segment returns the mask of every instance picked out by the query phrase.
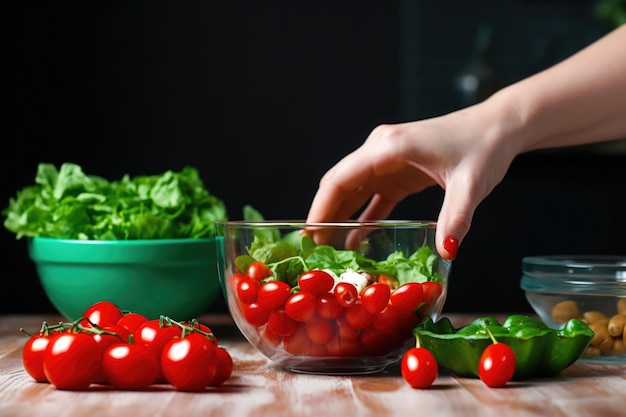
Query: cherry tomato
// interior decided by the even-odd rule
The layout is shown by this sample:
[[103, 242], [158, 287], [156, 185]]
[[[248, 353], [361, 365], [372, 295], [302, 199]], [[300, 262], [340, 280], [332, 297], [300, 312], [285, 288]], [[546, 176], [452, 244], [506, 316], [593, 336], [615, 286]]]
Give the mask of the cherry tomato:
[[234, 365], [232, 357], [226, 349], [220, 346], [218, 346], [216, 350], [216, 354], [217, 368], [215, 375], [208, 385], [213, 386], [220, 386], [230, 378], [232, 374]]
[[268, 345], [273, 347], [277, 347], [283, 341], [283, 337], [281, 336], [275, 335], [275, 334], [271, 332], [271, 330], [266, 327], [262, 330], [262, 334], [263, 342]]
[[421, 283], [423, 290], [423, 299], [426, 304], [430, 306], [434, 305], [437, 301], [443, 292], [443, 288], [441, 284], [437, 282], [433, 281], [427, 281], [422, 283]]
[[144, 323], [137, 328], [134, 334], [134, 343], [147, 345], [154, 349], [157, 356], [159, 356], [163, 348], [172, 338], [181, 336], [182, 331], [180, 327], [163, 322], [163, 324], [160, 319], [153, 319]]
[[273, 280], [275, 281], [267, 281], [260, 286], [258, 293], [258, 305], [265, 309], [270, 310], [283, 306], [289, 297], [290, 296], [291, 288], [286, 282]]
[[45, 351], [43, 360], [44, 372], [49, 382], [59, 389], [66, 390], [82, 390], [87, 388], [95, 382], [101, 370], [102, 351], [91, 334], [84, 332], [76, 333], [64, 333], [52, 339]]
[[317, 298], [314, 294], [308, 291], [298, 291], [290, 296], [285, 303], [284, 310], [288, 317], [296, 321], [303, 322], [311, 319], [315, 315], [316, 311]]
[[361, 299], [364, 307], [370, 314], [378, 314], [388, 305], [390, 297], [391, 291], [388, 285], [380, 283], [375, 283], [367, 286], [361, 293]]
[[315, 317], [305, 323], [305, 327], [307, 335], [312, 342], [318, 344], [327, 344], [331, 339], [335, 333], [334, 328], [330, 321], [319, 317]]
[[274, 274], [269, 267], [262, 262], [258, 261], [253, 261], [247, 268], [245, 274], [249, 277], [259, 282], [260, 282], [266, 278], [270, 277]]
[[383, 355], [388, 352], [390, 348], [394, 348], [395, 338], [388, 334], [381, 333], [371, 324], [361, 330], [359, 337], [360, 344], [363, 346], [364, 353], [371, 356], [376, 356]]
[[109, 301], [100, 301], [93, 304], [85, 310], [82, 316], [86, 319], [80, 322], [81, 324], [88, 327], [92, 325], [100, 327], [111, 324], [115, 324], [123, 317], [123, 313], [117, 305]]
[[295, 332], [288, 336], [284, 338], [283, 345], [284, 350], [289, 353], [293, 355], [306, 355], [309, 351], [312, 343], [308, 337], [304, 324], [298, 326]]
[[402, 319], [399, 315], [396, 307], [392, 304], [388, 304], [373, 320], [372, 324], [376, 329], [380, 333], [385, 334], [389, 334], [394, 332], [400, 325]]
[[321, 295], [329, 292], [334, 287], [334, 279], [328, 272], [321, 270], [311, 270], [306, 272], [305, 272], [298, 277], [298, 284], [301, 290], [310, 292], [316, 295]]
[[138, 313], [131, 312], [123, 315], [116, 324], [126, 329], [131, 333], [134, 333], [139, 326], [146, 322], [150, 320], [142, 314]]
[[377, 282], [383, 284], [387, 285], [390, 289], [390, 290], [394, 290], [399, 287], [399, 283], [397, 279], [391, 276], [384, 274], [380, 274], [377, 279]]
[[[107, 325], [101, 328], [103, 332], [94, 334], [92, 336], [98, 345], [102, 356], [109, 347], [115, 344], [124, 343], [128, 343], [129, 339], [130, 333], [127, 329], [116, 324], [109, 325]], [[101, 368], [94, 382], [100, 383], [104, 383], [106, 380]]]
[[359, 336], [359, 330], [352, 327], [347, 323], [345, 316], [339, 317], [336, 322], [337, 324], [337, 332], [339, 337], [341, 341], [354, 341], [358, 340]]
[[413, 315], [415, 310], [419, 307], [423, 300], [423, 289], [421, 284], [417, 282], [410, 282], [402, 285], [390, 293], [390, 303], [394, 305], [400, 315]]
[[49, 382], [44, 372], [43, 362], [45, 351], [51, 341], [57, 334], [48, 334], [44, 332], [40, 332], [29, 337], [22, 349], [22, 362], [25, 370], [36, 382]]
[[218, 342], [217, 338], [211, 329], [206, 325], [194, 319], [190, 321], [181, 323], [185, 326], [187, 326], [194, 330], [198, 330], [208, 335], [212, 342], [217, 346]]
[[333, 294], [328, 293], [320, 296], [317, 298], [316, 307], [316, 311], [319, 316], [326, 319], [335, 319], [341, 316], [344, 310], [337, 300]]
[[281, 336], [288, 336], [294, 333], [298, 327], [298, 323], [287, 316], [286, 312], [282, 308], [277, 310], [272, 310], [269, 315], [268, 319], [267, 326], [270, 331], [276, 335]]
[[[165, 323], [162, 323], [160, 319], [152, 319], [138, 327], [134, 334], [134, 343], [139, 344], [143, 344], [152, 349], [156, 357], [160, 359], [160, 357], [165, 345], [174, 338], [180, 337], [182, 333], [182, 329], [177, 326]], [[165, 380], [162, 372], [157, 378], [157, 382], [164, 382]]]
[[483, 352], [479, 361], [478, 368], [479, 377], [487, 386], [495, 388], [503, 386], [513, 378], [516, 366], [516, 359], [515, 354], [511, 347], [502, 342], [497, 342], [488, 346]]
[[336, 284], [334, 290], [334, 294], [336, 299], [340, 305], [344, 308], [350, 307], [355, 303], [358, 298], [358, 292], [356, 287], [354, 284], [347, 282], [340, 282]]
[[145, 345], [140, 344], [118, 343], [110, 346], [104, 353], [102, 359], [102, 370], [105, 381], [115, 387], [125, 389], [139, 389], [147, 387], [154, 383], [160, 374], [160, 364], [158, 359], [153, 350]]
[[243, 313], [245, 318], [248, 323], [254, 326], [258, 327], [262, 326], [267, 323], [269, 318], [269, 314], [271, 310], [261, 307], [258, 302], [256, 302], [249, 305], [244, 306]]
[[355, 329], [362, 329], [366, 327], [372, 321], [374, 316], [366, 310], [359, 298], [355, 303], [346, 309], [344, 315], [346, 323], [351, 327]]
[[209, 338], [197, 332], [193, 332], [183, 337], [177, 337], [171, 340], [165, 345], [161, 357], [161, 370], [167, 381], [178, 390], [183, 391], [196, 391], [201, 390], [208, 386], [215, 376], [217, 372], [216, 347]]
[[430, 387], [438, 376], [438, 365], [434, 356], [429, 350], [423, 347], [412, 347], [406, 351], [401, 360], [401, 373], [404, 380], [413, 388], [425, 388]]
[[238, 299], [245, 304], [250, 304], [257, 301], [258, 292], [260, 287], [260, 283], [255, 279], [245, 276], [238, 280], [236, 289], [237, 293]]
[[362, 348], [358, 340], [358, 334], [355, 334], [356, 338], [352, 339], [343, 338], [339, 333], [326, 344], [327, 354], [331, 356], [343, 357], [350, 356], [359, 356], [362, 352]]

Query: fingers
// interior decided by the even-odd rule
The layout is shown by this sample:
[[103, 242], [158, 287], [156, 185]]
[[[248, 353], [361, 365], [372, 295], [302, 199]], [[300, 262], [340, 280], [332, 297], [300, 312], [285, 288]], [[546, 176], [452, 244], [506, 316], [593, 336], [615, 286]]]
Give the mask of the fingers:
[[461, 185], [458, 180], [448, 184], [437, 223], [436, 238], [435, 236], [437, 249], [442, 257], [449, 260], [455, 260], [458, 249], [470, 228], [475, 210], [480, 201], [475, 196], [470, 186], [463, 181]]

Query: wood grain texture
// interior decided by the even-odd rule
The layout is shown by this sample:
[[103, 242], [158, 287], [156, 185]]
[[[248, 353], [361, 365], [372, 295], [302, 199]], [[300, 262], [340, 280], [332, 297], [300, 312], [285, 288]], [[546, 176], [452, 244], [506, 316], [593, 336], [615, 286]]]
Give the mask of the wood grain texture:
[[[71, 417], [129, 416], [138, 417], [220, 416], [231, 417], [283, 417], [337, 415], [373, 417], [384, 416], [523, 416], [605, 417], [626, 415], [626, 365], [595, 365], [577, 362], [555, 378], [530, 380], [510, 383], [504, 388], [490, 389], [477, 379], [457, 377], [445, 370], [441, 370], [439, 377], [430, 389], [418, 390], [410, 388], [401, 378], [398, 366], [394, 365], [380, 374], [365, 376], [329, 376], [288, 373], [276, 367], [253, 349], [239, 333], [227, 316], [201, 316], [200, 321], [209, 325], [234, 358], [234, 374], [224, 386], [197, 393], [177, 392], [167, 385], [155, 385], [143, 391], [124, 391], [94, 384], [87, 391], [61, 391], [48, 384], [36, 383], [24, 372], [21, 362], [21, 349], [27, 337], [18, 330], [22, 327], [31, 332], [37, 332], [43, 320], [55, 323], [60, 317], [24, 316], [0, 316], [0, 417], [29, 417], [38, 416]], [[457, 325], [471, 321], [474, 317], [449, 315]]]

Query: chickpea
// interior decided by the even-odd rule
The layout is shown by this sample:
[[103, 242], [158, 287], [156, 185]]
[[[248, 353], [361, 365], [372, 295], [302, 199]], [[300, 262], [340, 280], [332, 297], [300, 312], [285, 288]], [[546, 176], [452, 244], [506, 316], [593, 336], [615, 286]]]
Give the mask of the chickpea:
[[577, 305], [575, 301], [571, 300], [568, 300], [557, 303], [553, 308], [552, 311], [552, 320], [556, 323], [566, 323], [571, 319], [580, 317], [580, 313]]
[[588, 346], [584, 353], [584, 356], [587, 357], [596, 357], [601, 356], [602, 353], [599, 347], [593, 346], [589, 345], [591, 346]]
[[616, 337], [623, 337], [624, 329], [626, 325], [626, 315], [618, 313], [611, 317], [608, 323], [608, 332], [611, 336]]
[[[593, 322], [588, 324], [592, 331], [594, 331], [594, 335], [590, 343], [590, 345], [597, 347], [601, 347], [602, 343], [607, 339], [614, 339], [609, 335], [608, 331], [607, 322]], [[612, 348], [612, 342], [607, 342], [607, 344], [610, 343]]]
[[593, 323], [607, 323], [608, 321], [608, 317], [603, 313], [599, 311], [587, 311], [585, 312], [584, 312], [582, 317], [582, 321], [589, 325]]
[[602, 354], [606, 356], [611, 355], [614, 348], [616, 339], [610, 336], [609, 336], [603, 340], [600, 344], [599, 347], [602, 352]]
[[610, 353], [611, 355], [620, 356], [626, 354], [626, 342], [625, 344], [622, 338], [616, 338], [611, 352]]
[[626, 315], [626, 298], [620, 298], [617, 302], [617, 311], [619, 314], [623, 314]]

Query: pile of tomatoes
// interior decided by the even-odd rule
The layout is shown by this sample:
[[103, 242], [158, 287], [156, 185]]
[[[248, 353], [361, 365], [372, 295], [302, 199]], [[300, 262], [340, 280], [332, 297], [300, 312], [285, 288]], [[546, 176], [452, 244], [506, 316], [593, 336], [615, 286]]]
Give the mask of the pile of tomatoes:
[[116, 388], [133, 390], [145, 388], [156, 383], [169, 384], [179, 391], [197, 391], [222, 384], [230, 378], [233, 370], [233, 361], [228, 351], [220, 345], [210, 328], [196, 320], [178, 322], [164, 316], [157, 319], [150, 319], [138, 313], [124, 312], [116, 305], [108, 301], [99, 301], [90, 306], [76, 322], [49, 325], [44, 322], [40, 331], [30, 336], [22, 350], [23, 369], [36, 381], [50, 383], [58, 389], [71, 390], [83, 390], [94, 384], [105, 384]]
[[410, 282], [400, 285], [396, 279], [382, 274], [376, 277], [370, 277], [366, 284], [358, 286], [355, 282], [338, 280], [327, 272], [319, 269], [310, 270], [299, 275], [297, 285], [293, 288], [286, 282], [273, 279], [271, 268], [259, 261], [254, 261], [247, 266], [246, 270], [234, 273], [230, 279], [232, 301], [236, 308], [236, 312], [260, 337], [267, 346], [283, 349], [285, 353], [296, 356], [330, 356], [334, 357], [373, 356], [385, 355], [403, 346], [412, 336], [412, 330], [421, 319], [429, 314], [443, 292], [443, 286], [437, 282]]

